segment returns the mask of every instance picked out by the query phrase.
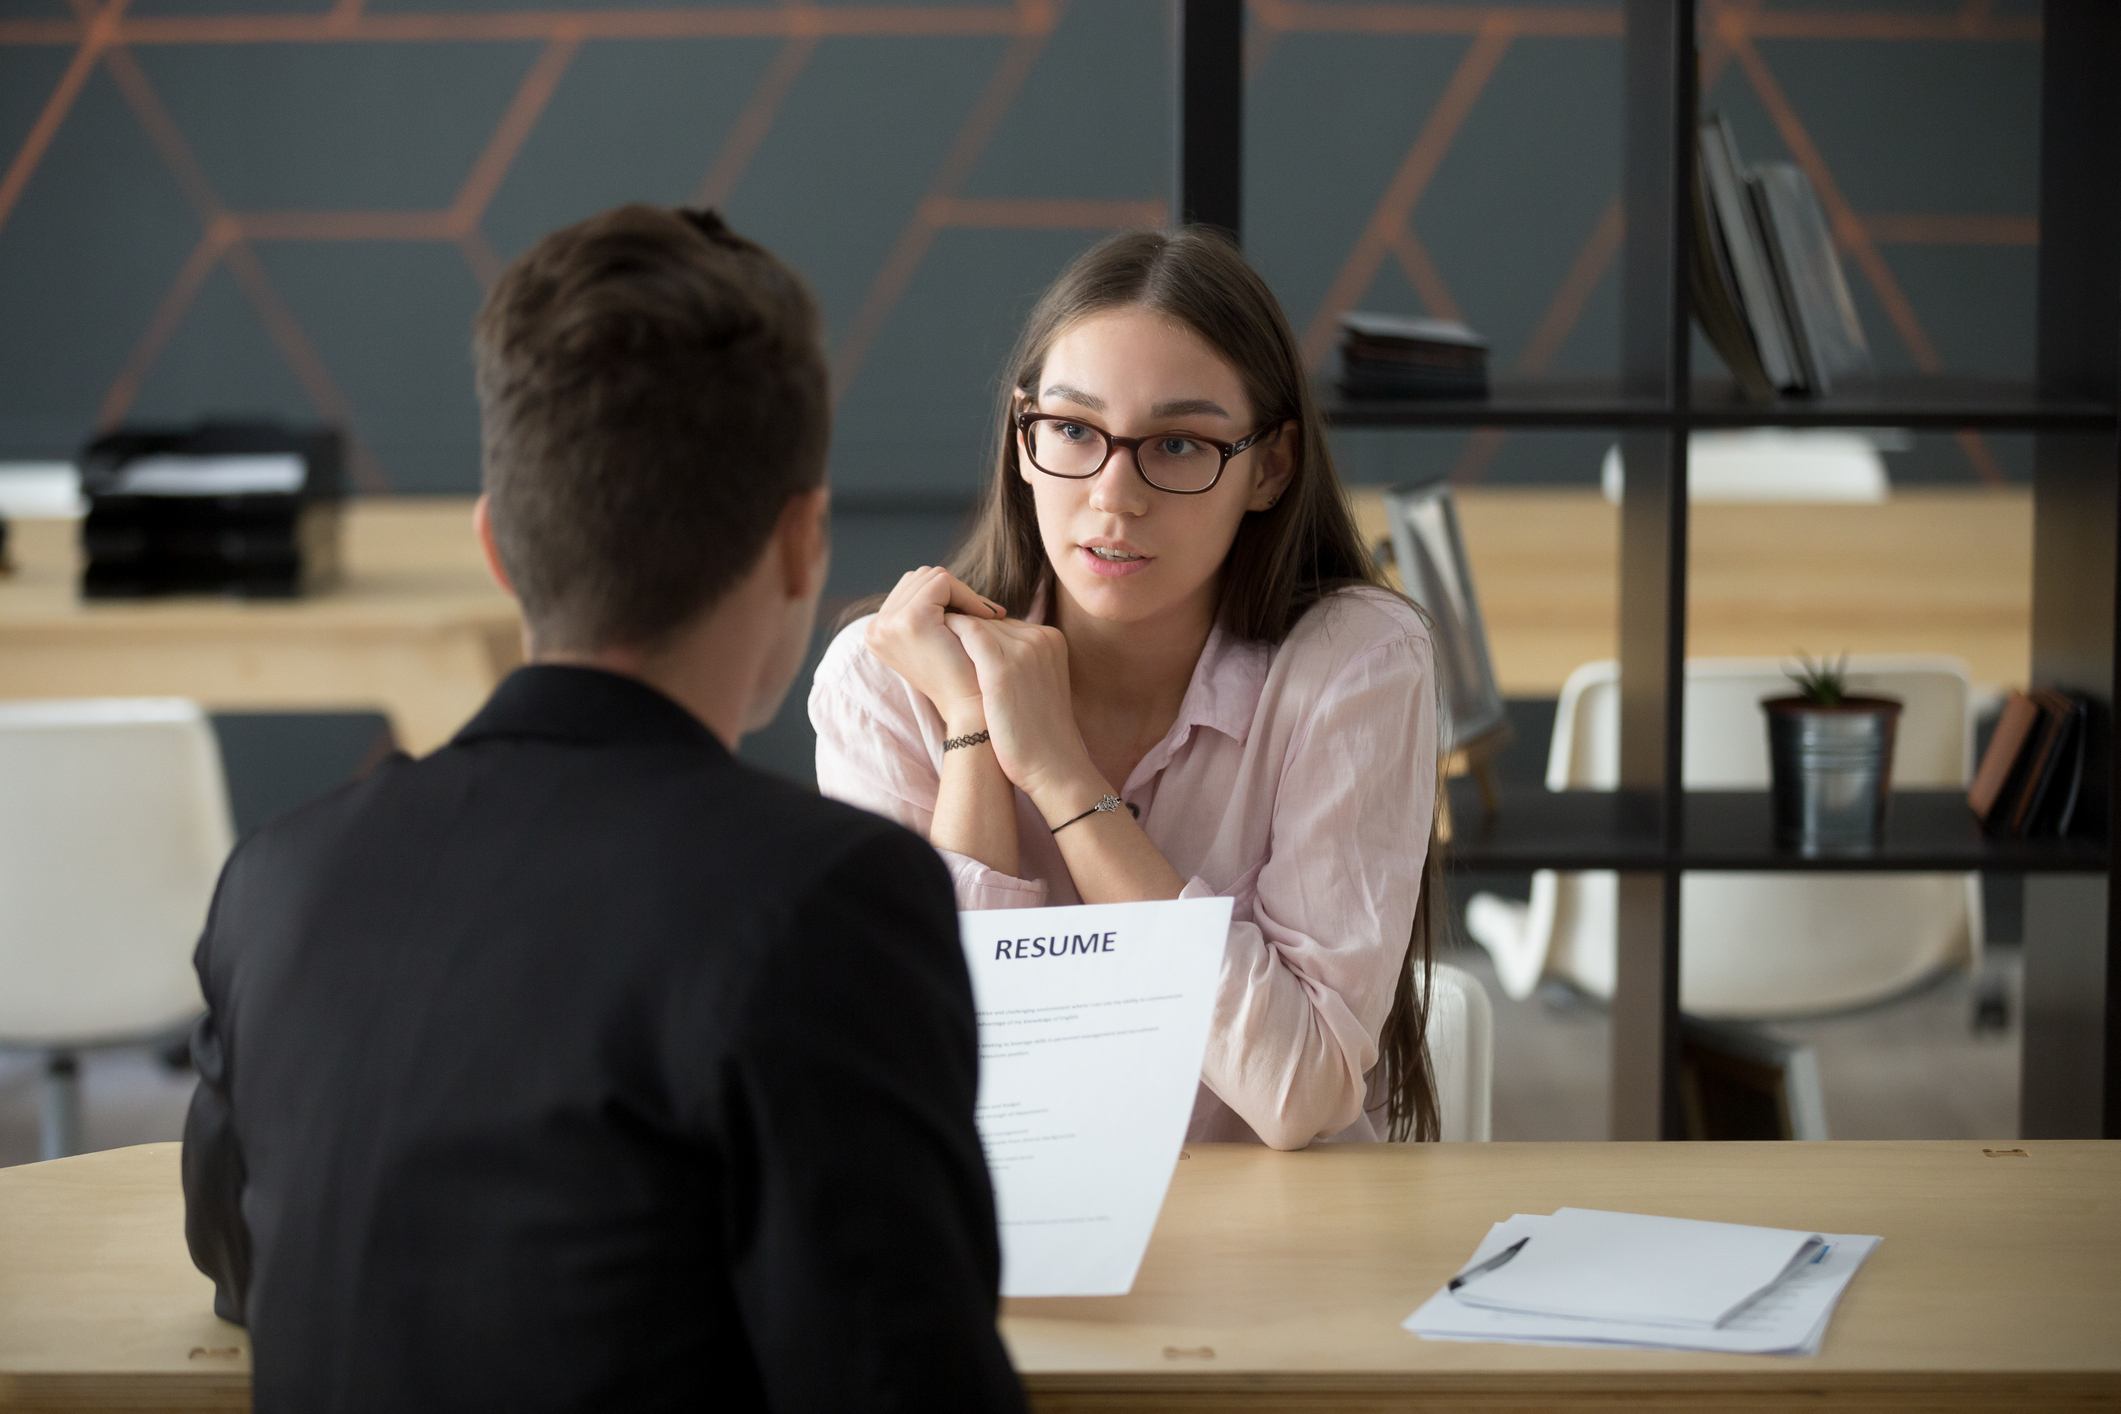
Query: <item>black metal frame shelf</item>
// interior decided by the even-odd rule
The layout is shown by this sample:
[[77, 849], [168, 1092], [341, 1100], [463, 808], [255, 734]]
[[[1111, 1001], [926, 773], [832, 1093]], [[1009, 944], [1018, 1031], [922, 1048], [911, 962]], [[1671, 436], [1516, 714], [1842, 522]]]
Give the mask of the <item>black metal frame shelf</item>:
[[1952, 430], [2114, 432], [2121, 419], [2114, 401], [2089, 396], [2074, 398], [2045, 395], [2032, 383], [1938, 375], [1883, 378], [1818, 398], [1789, 398], [1762, 405], [1741, 400], [1730, 380], [1696, 380], [1682, 420], [1691, 426], [1880, 427]]
[[1451, 872], [1519, 873], [1541, 869], [1643, 871], [1663, 870], [1669, 856], [1663, 828], [1663, 802], [1658, 792], [1503, 790], [1492, 813], [1485, 810], [1470, 779], [1450, 780], [1451, 836], [1444, 855]]
[[1806, 855], [1775, 843], [1769, 795], [1759, 791], [1689, 791], [1682, 794], [1678, 828], [1668, 837], [1662, 826], [1663, 797], [1658, 792], [1505, 791], [1492, 815], [1482, 810], [1470, 781], [1451, 783], [1453, 835], [1447, 856], [1454, 871], [1514, 873], [1540, 869], [1638, 871], [1820, 872], [1979, 872], [1987, 874], [2099, 874], [2106, 869], [2110, 851], [2105, 841], [2087, 838], [2016, 838], [1985, 833], [1973, 819], [1962, 791], [1910, 790], [1893, 793], [1882, 839], [1871, 848], [1827, 855]]
[[1618, 379], [1519, 383], [1501, 382], [1485, 399], [1388, 399], [1347, 397], [1328, 385], [1319, 389], [1321, 411], [1331, 425], [1349, 428], [1528, 428], [1685, 429], [1763, 427], [1844, 427], [2017, 432], [2087, 432], [2112, 434], [2121, 423], [2121, 407], [2100, 399], [2044, 396], [2030, 383], [1937, 376], [1881, 379], [1820, 398], [1788, 398], [1762, 404], [1741, 399], [1729, 379], [1697, 379], [1684, 406], [1656, 396], [1627, 396]]
[[[2121, 786], [2113, 727], [2121, 621], [2121, 433], [2121, 182], [2121, 86], [2111, 82], [2111, 56], [2121, 52], [2121, 7], [2110, 0], [2048, 0], [2042, 19], [2035, 375], [2020, 386], [1947, 377], [1887, 378], [1871, 388], [1761, 406], [1738, 402], [1724, 381], [1694, 376], [1687, 243], [1692, 237], [1698, 0], [1624, 0], [1621, 372], [1605, 386], [1508, 385], [1483, 401], [1359, 403], [1325, 392], [1326, 413], [1342, 427], [1601, 427], [1615, 430], [1628, 466], [1628, 494], [1619, 510], [1620, 793], [1507, 802], [1494, 823], [1459, 810], [1458, 859], [1499, 866], [1620, 867], [1611, 1089], [1614, 1138], [1678, 1135], [1679, 883], [1696, 867], [1807, 868], [1772, 852], [1764, 796], [1690, 797], [1681, 787], [1688, 546], [1687, 448], [1695, 427], [1866, 426], [2019, 431], [2033, 435], [2032, 683], [2076, 691], [2094, 704], [2078, 819], [2089, 840], [2009, 842], [1981, 838], [1952, 801], [1900, 796], [1875, 866], [2022, 872], [2027, 876], [2021, 1131], [2025, 1137], [2121, 1137], [2121, 912], [2110, 905], [2121, 852], [2112, 817]], [[1175, 216], [1241, 231], [1242, 0], [1174, 0], [1177, 32]]]
[[1828, 855], [1805, 855], [1774, 841], [1771, 800], [1766, 792], [1690, 791], [1683, 793], [1675, 865], [1693, 871], [1903, 872], [1946, 871], [2022, 874], [2097, 874], [2106, 868], [2110, 851], [2105, 841], [2086, 838], [2022, 838], [1985, 833], [1973, 817], [1962, 790], [1906, 790], [1890, 795], [1881, 839], [1873, 847]]

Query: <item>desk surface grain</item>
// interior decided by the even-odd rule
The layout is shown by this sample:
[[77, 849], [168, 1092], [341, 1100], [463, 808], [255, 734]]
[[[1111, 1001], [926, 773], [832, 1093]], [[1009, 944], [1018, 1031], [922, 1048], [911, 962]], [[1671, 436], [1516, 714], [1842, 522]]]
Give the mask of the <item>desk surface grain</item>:
[[469, 501], [357, 501], [344, 513], [344, 579], [332, 590], [293, 600], [241, 601], [210, 596], [83, 602], [78, 593], [78, 526], [71, 522], [22, 522], [15, 527], [17, 572], [0, 580], [0, 697], [169, 695], [191, 698], [214, 710], [285, 711], [381, 708], [390, 716], [401, 745], [418, 754], [440, 746], [470, 716], [522, 654], [514, 604], [491, 580], [475, 546]]
[[[1689, 654], [1700, 656], [1859, 652], [1945, 652], [1965, 657], [1979, 683], [2021, 683], [2029, 669], [2031, 499], [2021, 488], [1902, 490], [1876, 505], [1698, 504], [1690, 515]], [[205, 598], [83, 604], [77, 596], [78, 556], [73, 523], [16, 522], [18, 575], [0, 580], [0, 647], [137, 641], [144, 635], [212, 638], [239, 631], [247, 644], [284, 644], [324, 630], [338, 636], [472, 628], [512, 634], [514, 608], [487, 577], [471, 534], [467, 499], [370, 499], [351, 502], [346, 515], [345, 582], [334, 592], [285, 603], [244, 603]], [[1509, 696], [1551, 697], [1579, 663], [1615, 655], [1617, 645], [1619, 509], [1590, 490], [1471, 487], [1454, 493], [1500, 685]], [[1349, 495], [1366, 541], [1385, 538], [1383, 507], [1374, 488], [1356, 487]], [[842, 534], [861, 534], [863, 521], [849, 517]]]
[[342, 519], [342, 578], [328, 590], [300, 598], [247, 600], [210, 595], [84, 601], [79, 593], [78, 521], [18, 521], [11, 526], [17, 573], [0, 581], [0, 633], [17, 639], [37, 635], [130, 635], [145, 629], [165, 634], [217, 633], [236, 625], [253, 635], [448, 628], [467, 624], [515, 630], [516, 607], [488, 574], [472, 530], [471, 501], [459, 498], [373, 498], [349, 502]]
[[[1002, 1328], [1039, 1409], [1330, 1409], [1558, 1407], [1732, 1409], [1801, 1403], [1808, 1408], [2121, 1408], [2121, 1142], [1747, 1144], [1324, 1146], [1291, 1155], [1238, 1145], [1189, 1148], [1133, 1293], [1122, 1298], [1007, 1302]], [[1737, 1357], [1426, 1342], [1397, 1325], [1461, 1263], [1492, 1220], [1569, 1204], [1878, 1235], [1885, 1239], [1843, 1299], [1817, 1358]], [[0, 1171], [0, 1408], [243, 1408], [248, 1349], [242, 1332], [209, 1315], [209, 1288], [185, 1258], [174, 1145], [162, 1144]]]

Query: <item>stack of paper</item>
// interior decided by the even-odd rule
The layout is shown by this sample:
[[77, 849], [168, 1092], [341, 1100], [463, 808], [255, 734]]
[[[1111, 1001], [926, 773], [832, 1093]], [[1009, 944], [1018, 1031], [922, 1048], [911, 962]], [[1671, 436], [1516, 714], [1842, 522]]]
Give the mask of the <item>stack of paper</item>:
[[1833, 1305], [1879, 1239], [1872, 1236], [1834, 1235], [1563, 1207], [1550, 1216], [1519, 1214], [1494, 1226], [1459, 1275], [1403, 1322], [1406, 1329], [1431, 1339], [1672, 1348], [1739, 1353], [1818, 1353]]

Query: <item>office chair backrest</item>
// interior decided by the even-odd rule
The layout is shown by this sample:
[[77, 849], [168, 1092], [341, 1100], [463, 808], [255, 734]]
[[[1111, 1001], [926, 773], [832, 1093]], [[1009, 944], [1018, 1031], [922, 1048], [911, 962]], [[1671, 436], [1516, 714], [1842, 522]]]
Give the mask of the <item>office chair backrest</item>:
[[[1944, 788], [1965, 786], [1971, 766], [1973, 728], [1967, 668], [1962, 660], [1940, 656], [1874, 654], [1849, 659], [1848, 688], [1851, 693], [1897, 697], [1905, 703], [1896, 733], [1892, 780], [1897, 788]], [[1687, 665], [1683, 778], [1689, 789], [1760, 789], [1769, 777], [1765, 720], [1758, 704], [1764, 697], [1795, 692], [1778, 659], [1692, 659]], [[1549, 789], [1613, 789], [1619, 782], [1619, 681], [1617, 664], [1608, 660], [1582, 665], [1569, 676], [1559, 700], [1547, 771]]]
[[1493, 1053], [1492, 1005], [1481, 982], [1472, 973], [1438, 962], [1429, 996], [1428, 1049], [1441, 1112], [1441, 1141], [1487, 1140], [1491, 1133]]
[[[1696, 873], [1682, 881], [1682, 1007], [1707, 1017], [1771, 1017], [1821, 1012], [1883, 1000], [1945, 967], [1971, 963], [1983, 946], [1978, 877], [1958, 874]], [[1849, 691], [1897, 697], [1904, 705], [1893, 754], [1894, 787], [1963, 788], [1970, 772], [1973, 734], [1968, 675], [1964, 662], [1950, 657], [1880, 654], [1849, 658]], [[1779, 659], [1699, 659], [1687, 662], [1684, 780], [1693, 789], [1762, 789], [1768, 782], [1766, 730], [1759, 700], [1791, 690]], [[1616, 881], [1610, 873], [1536, 875], [1527, 927], [1545, 939], [1530, 938], [1504, 979], [1522, 989], [1527, 964], [1570, 981], [1595, 996], [1610, 996], [1614, 984]], [[1612, 789], [1618, 785], [1619, 681], [1615, 663], [1587, 663], [1570, 675], [1559, 700], [1547, 774], [1551, 789]]]
[[183, 1023], [201, 1004], [190, 961], [232, 833], [227, 788], [212, 727], [195, 704], [168, 698], [0, 702], [0, 1044], [69, 1047], [151, 1036]]

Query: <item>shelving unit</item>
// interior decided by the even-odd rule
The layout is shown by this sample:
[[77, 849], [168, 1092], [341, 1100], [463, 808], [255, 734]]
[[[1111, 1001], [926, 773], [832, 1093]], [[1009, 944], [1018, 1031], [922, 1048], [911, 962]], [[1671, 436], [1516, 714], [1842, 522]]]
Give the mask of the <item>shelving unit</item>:
[[1821, 399], [1786, 398], [1767, 404], [1745, 402], [1728, 379], [1696, 379], [1685, 406], [1661, 397], [1627, 396], [1618, 380], [1523, 383], [1500, 380], [1488, 398], [1477, 400], [1350, 399], [1321, 389], [1322, 410], [1334, 424], [1347, 427], [1505, 427], [1519, 429], [1591, 428], [1892, 427], [1923, 430], [1976, 430], [2001, 432], [2100, 431], [2111, 428], [2115, 415], [2112, 401], [2043, 397], [2032, 386], [1987, 379], [1939, 377], [1930, 379], [1882, 379], [1869, 386]]
[[[1677, 1136], [1679, 882], [1689, 870], [1966, 870], [2027, 875], [2021, 1128], [2025, 1138], [2121, 1137], [2121, 919], [2109, 905], [2118, 864], [2113, 704], [2117, 699], [2117, 545], [2121, 545], [2121, 180], [2121, 92], [2108, 71], [2121, 46], [2121, 7], [2104, 0], [2050, 0], [2043, 16], [2036, 377], [2021, 383], [1946, 377], [1883, 380], [1857, 392], [1759, 405], [1739, 401], [1728, 382], [1689, 369], [1692, 318], [1686, 277], [1698, 65], [1694, 0], [1626, 0], [1621, 373], [1601, 383], [1499, 384], [1485, 401], [1373, 402], [1327, 397], [1326, 414], [1342, 427], [1602, 429], [1617, 433], [1628, 470], [1620, 564], [1621, 788], [1618, 792], [1509, 794], [1492, 822], [1468, 798], [1456, 810], [1455, 861], [1474, 869], [1608, 869], [1620, 872], [1618, 969], [1613, 1005], [1611, 1135], [1625, 1140]], [[1687, 439], [1693, 429], [1759, 426], [1970, 429], [2034, 434], [2033, 683], [2081, 693], [2095, 704], [2077, 832], [2066, 840], [2001, 840], [1979, 833], [1956, 792], [1896, 792], [1882, 843], [1858, 855], [1808, 859], [1773, 844], [1765, 792], [1684, 792], [1679, 777], [1687, 587]], [[1242, 0], [1177, 0], [1177, 215], [1241, 231]]]
[[1763, 791], [1684, 791], [1677, 830], [1666, 832], [1660, 792], [1506, 791], [1493, 818], [1486, 818], [1470, 782], [1452, 782], [1454, 835], [1449, 852], [1454, 867], [1474, 872], [1518, 872], [1535, 869], [1818, 872], [1967, 871], [1990, 873], [2099, 874], [2106, 868], [2105, 842], [2097, 839], [2000, 839], [1983, 835], [1966, 808], [1964, 793], [1953, 790], [1905, 790], [1894, 793], [1882, 841], [1861, 852], [1818, 857], [1799, 855], [1774, 843], [1769, 798]]

